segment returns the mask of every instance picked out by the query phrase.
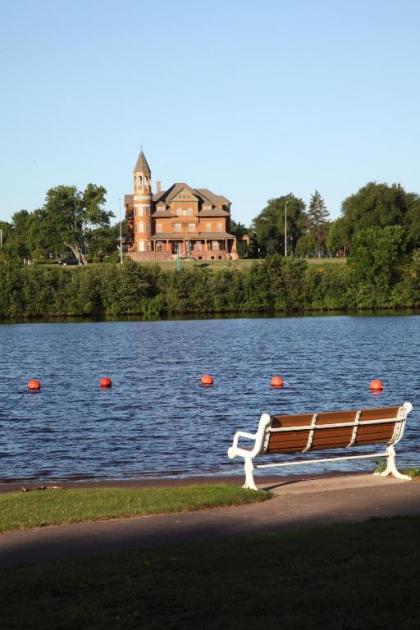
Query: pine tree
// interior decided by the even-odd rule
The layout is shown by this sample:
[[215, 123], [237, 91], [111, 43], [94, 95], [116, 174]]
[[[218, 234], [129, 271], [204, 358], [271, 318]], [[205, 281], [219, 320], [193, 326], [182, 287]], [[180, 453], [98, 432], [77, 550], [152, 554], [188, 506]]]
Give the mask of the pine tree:
[[328, 229], [329, 218], [329, 214], [324, 201], [319, 192], [316, 189], [312, 196], [307, 213], [307, 219], [308, 233], [312, 238], [315, 244], [317, 256], [320, 257], [326, 248], [326, 241]]

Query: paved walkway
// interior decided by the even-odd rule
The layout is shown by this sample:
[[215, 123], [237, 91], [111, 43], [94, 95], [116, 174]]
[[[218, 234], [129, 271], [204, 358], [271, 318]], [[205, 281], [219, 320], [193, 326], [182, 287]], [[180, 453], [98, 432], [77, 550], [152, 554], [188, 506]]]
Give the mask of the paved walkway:
[[249, 534], [338, 522], [360, 522], [370, 518], [403, 515], [420, 515], [420, 480], [404, 481], [367, 475], [346, 476], [279, 482], [274, 486], [267, 486], [274, 494], [274, 498], [264, 503], [191, 512], [76, 524], [68, 526], [52, 526], [8, 533], [0, 535], [0, 566], [6, 566], [109, 552], [125, 549], [152, 547], [157, 545], [186, 542]]

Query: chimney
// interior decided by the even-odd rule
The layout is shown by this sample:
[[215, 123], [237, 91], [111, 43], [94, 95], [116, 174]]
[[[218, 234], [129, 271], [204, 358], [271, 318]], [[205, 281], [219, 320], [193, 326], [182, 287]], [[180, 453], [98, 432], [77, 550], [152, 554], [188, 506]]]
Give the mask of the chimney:
[[162, 192], [161, 191], [161, 181], [156, 181], [157, 194], [158, 193]]

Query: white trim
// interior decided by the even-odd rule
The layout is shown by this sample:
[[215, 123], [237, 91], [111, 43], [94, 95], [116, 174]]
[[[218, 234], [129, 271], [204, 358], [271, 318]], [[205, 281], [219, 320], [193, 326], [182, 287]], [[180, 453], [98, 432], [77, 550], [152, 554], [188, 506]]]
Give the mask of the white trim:
[[[345, 428], [359, 426], [364, 426], [380, 424], [394, 423], [400, 419], [393, 417], [395, 418], [391, 418], [365, 421], [359, 421], [356, 426], [356, 422], [333, 423], [318, 425], [316, 425], [316, 430], [328, 429], [333, 428]], [[312, 423], [311, 425], [289, 427], [285, 427], [270, 429], [271, 433], [283, 432], [296, 431], [305, 431], [313, 429]]]
[[376, 458], [381, 457], [388, 456], [388, 451], [382, 452], [369, 454], [346, 456], [335, 457], [327, 458], [323, 458], [308, 460], [298, 460], [290, 462], [263, 464], [256, 465], [257, 468], [282, 467], [284, 466], [301, 465], [323, 463], [328, 462], [349, 460], [356, 459], [361, 459]]
[[313, 414], [312, 420], [311, 423], [311, 427], [308, 434], [308, 439], [306, 447], [300, 452], [304, 453], [308, 451], [309, 451], [312, 445], [314, 433], [315, 433], [316, 426], [316, 422], [318, 417], [318, 414]]
[[353, 446], [356, 440], [359, 424], [360, 426], [360, 418], [362, 411], [358, 410], [355, 417], [354, 423], [354, 427], [352, 433], [351, 439], [346, 448], [349, 448]]

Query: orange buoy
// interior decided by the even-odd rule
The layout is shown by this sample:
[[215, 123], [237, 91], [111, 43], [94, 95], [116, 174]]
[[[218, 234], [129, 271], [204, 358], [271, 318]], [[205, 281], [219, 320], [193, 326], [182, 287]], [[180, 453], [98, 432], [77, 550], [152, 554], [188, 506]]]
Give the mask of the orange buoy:
[[99, 381], [99, 386], [102, 388], [111, 388], [112, 386], [112, 382], [111, 378], [107, 377], [101, 377]]
[[379, 379], [375, 379], [370, 382], [370, 390], [376, 392], [382, 391], [384, 388], [382, 381]]
[[39, 391], [41, 388], [41, 383], [39, 380], [35, 379], [31, 379], [28, 383], [27, 386], [30, 391]]
[[284, 382], [283, 378], [279, 375], [276, 375], [272, 377], [271, 382], [271, 386], [275, 388], [282, 388], [284, 384]]
[[214, 384], [214, 382], [213, 377], [209, 374], [205, 374], [201, 376], [200, 381], [202, 385], [209, 386]]

